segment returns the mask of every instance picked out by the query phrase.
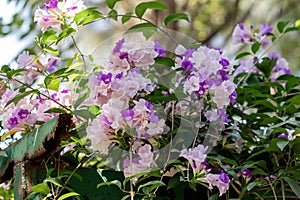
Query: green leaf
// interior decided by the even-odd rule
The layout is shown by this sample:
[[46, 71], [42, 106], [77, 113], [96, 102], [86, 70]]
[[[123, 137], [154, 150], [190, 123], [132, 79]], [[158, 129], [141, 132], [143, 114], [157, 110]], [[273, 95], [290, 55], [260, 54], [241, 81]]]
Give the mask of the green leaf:
[[48, 185], [44, 183], [42, 183], [32, 186], [32, 190], [33, 192], [37, 192], [42, 194], [46, 196], [47, 195], [50, 193], [50, 189]]
[[251, 49], [254, 55], [255, 54], [256, 54], [259, 49], [261, 45], [259, 42], [255, 42], [251, 47]]
[[288, 145], [289, 141], [279, 141], [278, 140], [277, 145], [282, 152], [285, 147], [286, 146]]
[[257, 68], [264, 74], [266, 78], [269, 78], [271, 74], [272, 70], [276, 63], [276, 59], [270, 59], [266, 57], [264, 57], [262, 62], [257, 64], [256, 65]]
[[167, 9], [168, 7], [164, 4], [161, 2], [157, 1], [154, 1], [150, 2], [143, 2], [137, 5], [135, 9], [135, 15], [136, 13], [137, 17], [142, 18], [147, 9], [154, 9], [158, 10]]
[[44, 178], [44, 182], [49, 182], [57, 186], [62, 187], [63, 187], [63, 184], [61, 180], [57, 178], [53, 178], [49, 177], [45, 179]]
[[142, 32], [144, 36], [148, 39], [157, 31], [157, 27], [151, 23], [140, 23], [142, 24], [138, 24], [133, 26], [128, 29], [126, 33], [137, 32]]
[[296, 181], [295, 180], [288, 177], [283, 177], [284, 180], [288, 183], [292, 190], [296, 195], [299, 199], [300, 197], [300, 187]]
[[117, 10], [113, 9], [107, 14], [111, 17], [109, 18], [111, 18], [115, 20], [116, 22], [118, 18], [118, 14]]
[[43, 113], [66, 113], [66, 111], [62, 109], [58, 108], [51, 108], [47, 110]]
[[94, 7], [90, 7], [92, 8], [88, 8], [78, 13], [74, 18], [75, 23], [79, 26], [80, 25], [84, 25], [90, 23], [95, 20], [103, 18], [103, 15]]
[[55, 91], [58, 91], [60, 84], [61, 83], [60, 78], [57, 78], [53, 79], [47, 82], [46, 85], [47, 88]]
[[285, 28], [284, 33], [286, 33], [294, 31], [299, 31], [299, 28], [297, 27], [290, 27], [286, 29]]
[[64, 29], [59, 35], [57, 39], [56, 44], [60, 43], [59, 42], [67, 37], [73, 33], [77, 31], [73, 28], [66, 28], [68, 29]]
[[170, 67], [174, 66], [174, 60], [170, 58], [164, 57], [166, 58], [155, 58], [155, 63], [158, 64], [159, 64]]
[[122, 0], [106, 0], [106, 2], [107, 6], [111, 9], [113, 9], [116, 3]]
[[287, 103], [291, 103], [296, 105], [300, 105], [300, 95], [298, 95], [300, 94], [296, 95], [291, 98], [287, 100]]
[[130, 20], [131, 16], [132, 16], [133, 12], [129, 12], [127, 13], [123, 16], [121, 20], [122, 24], [123, 24]]
[[81, 195], [75, 192], [70, 192], [68, 193], [67, 193], [58, 198], [58, 200], [63, 200], [69, 197], [75, 196], [79, 196]]
[[157, 181], [150, 181], [146, 183], [139, 186], [137, 191], [138, 191], [142, 188], [147, 187], [145, 186], [150, 186], [149, 191], [149, 193], [156, 188], [160, 187], [161, 186], [165, 186], [165, 184], [161, 181], [155, 180]]
[[104, 186], [115, 185], [119, 187], [121, 190], [122, 188], [122, 186], [120, 181], [118, 180], [114, 180], [112, 181], [104, 182], [97, 184], [97, 188]]
[[57, 40], [57, 36], [56, 35], [57, 31], [52, 29], [48, 29], [50, 30], [45, 31], [42, 36], [41, 38], [42, 42], [46, 43], [51, 42], [53, 42]]
[[283, 22], [285, 21], [281, 21], [277, 23], [277, 28], [279, 32], [279, 33], [283, 33], [283, 32], [285, 28], [289, 23], [289, 21]]
[[59, 50], [51, 48], [52, 47], [49, 47], [42, 49], [47, 52], [55, 55], [59, 55]]
[[16, 105], [20, 100], [29, 95], [33, 93], [36, 93], [36, 90], [29, 90], [31, 91], [27, 91], [20, 93], [14, 97], [15, 98], [9, 100], [6, 104], [5, 106], [6, 108], [9, 104], [14, 103]]
[[244, 52], [239, 54], [235, 57], [235, 61], [236, 60], [249, 55], [253, 55], [249, 52]]
[[167, 26], [169, 22], [179, 20], [184, 20], [189, 22], [190, 20], [187, 14], [183, 13], [175, 13], [171, 14], [165, 18], [163, 23], [164, 23], [165, 26]]

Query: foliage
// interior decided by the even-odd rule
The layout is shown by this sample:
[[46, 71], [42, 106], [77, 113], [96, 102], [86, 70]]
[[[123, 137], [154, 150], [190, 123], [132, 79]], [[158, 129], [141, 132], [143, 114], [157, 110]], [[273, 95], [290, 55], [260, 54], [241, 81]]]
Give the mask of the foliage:
[[[34, 185], [28, 199], [42, 198], [51, 199], [83, 198], [82, 194], [70, 186], [73, 180], [81, 181], [85, 178], [79, 174], [79, 169], [96, 169], [98, 174], [95, 178], [98, 183], [96, 188], [112, 187], [122, 195], [122, 199], [137, 199], [184, 198], [178, 191], [185, 190], [207, 196], [207, 199], [232, 198], [246, 199], [271, 197], [284, 199], [291, 196], [300, 198], [299, 189], [299, 118], [300, 78], [291, 74], [287, 61], [275, 52], [268, 52], [270, 46], [286, 34], [299, 29], [288, 22], [277, 22], [276, 31], [266, 23], [261, 25], [258, 29], [248, 28], [240, 22], [233, 30], [233, 43], [248, 46], [248, 51], [238, 53], [233, 61], [226, 57], [221, 50], [197, 44], [180, 44], [167, 30], [157, 26], [143, 16], [149, 9], [156, 10], [168, 9], [166, 5], [159, 1], [140, 2], [130, 13], [121, 14], [114, 8], [120, 0], [105, 0], [109, 10], [107, 14], [101, 13], [96, 7], [86, 7], [83, 1], [64, 1], [51, 0], [36, 10], [34, 20], [43, 33], [34, 39], [41, 53], [33, 56], [28, 52], [24, 52], [17, 58], [18, 68], [14, 69], [6, 65], [1, 67], [1, 125], [4, 133], [0, 141], [11, 141], [18, 132], [23, 138], [28, 133], [61, 113], [73, 114], [76, 127], [70, 131], [67, 139], [63, 141], [56, 154], [45, 160], [46, 175], [42, 183]], [[91, 55], [84, 55], [78, 46], [74, 36], [81, 28], [97, 21], [106, 19], [113, 19], [124, 24], [133, 19], [139, 19], [140, 23], [133, 25], [115, 45], [106, 64], [97, 63]], [[173, 13], [163, 19], [165, 27], [170, 21], [181, 20], [189, 21], [189, 17], [183, 13]], [[177, 44], [175, 49], [167, 49], [155, 37], [159, 31], [172, 42]], [[65, 56], [61, 46], [68, 40], [72, 42], [76, 53], [70, 57]], [[105, 170], [122, 171], [122, 176], [117, 178], [103, 175]], [[9, 195], [2, 191], [1, 196]]]

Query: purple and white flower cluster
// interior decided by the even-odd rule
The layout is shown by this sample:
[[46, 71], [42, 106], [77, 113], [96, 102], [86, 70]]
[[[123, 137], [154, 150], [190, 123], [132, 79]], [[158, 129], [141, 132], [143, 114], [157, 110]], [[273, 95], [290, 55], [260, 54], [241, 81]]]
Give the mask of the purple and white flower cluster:
[[16, 103], [12, 102], [6, 106], [7, 103], [15, 97], [18, 93], [18, 91], [8, 90], [2, 96], [0, 100], [1, 107], [2, 123], [3, 128], [9, 130], [19, 131], [23, 132], [26, 131], [31, 130], [33, 126], [35, 126], [37, 121], [46, 122], [58, 114], [51, 113], [44, 113], [49, 109], [58, 107], [55, 101], [67, 106], [71, 105], [73, 100], [73, 96], [70, 90], [62, 90], [58, 92], [51, 92], [51, 96], [52, 100], [48, 99], [44, 97], [38, 96], [35, 94], [26, 96]]
[[107, 154], [109, 145], [113, 142], [112, 140], [118, 131], [128, 129], [128, 127], [133, 131], [132, 135], [136, 141], [143, 139], [148, 139], [152, 137], [156, 137], [166, 133], [167, 129], [164, 119], [160, 119], [155, 113], [153, 105], [142, 97], [151, 93], [155, 89], [156, 85], [152, 80], [143, 75], [155, 61], [154, 59], [160, 55], [155, 49], [156, 43], [152, 41], [146, 41], [145, 37], [141, 34], [130, 34], [123, 39], [117, 42], [115, 47], [112, 52], [109, 65], [96, 75], [92, 75], [89, 80], [88, 86], [90, 90], [90, 96], [85, 103], [98, 105], [101, 109], [101, 114], [94, 119], [87, 129], [87, 135], [91, 140], [93, 149]]
[[83, 1], [81, 0], [61, 0], [63, 1], [55, 0], [51, 0], [48, 2], [44, 3], [44, 9], [38, 8], [35, 12], [34, 21], [36, 21], [38, 25], [44, 33], [49, 27], [59, 30], [61, 30], [61, 25], [64, 24], [64, 20], [68, 20], [72, 19], [75, 15], [86, 8]]
[[177, 86], [183, 85], [183, 92], [188, 95], [186, 99], [182, 100], [184, 102], [191, 102], [191, 98], [195, 104], [196, 99], [205, 99], [206, 104], [211, 106], [208, 107], [203, 104], [200, 110], [205, 113], [206, 119], [210, 122], [218, 120], [225, 122], [229, 121], [226, 114], [225, 109], [228, 105], [234, 103], [236, 96], [235, 90], [236, 86], [231, 76], [232, 68], [228, 59], [222, 55], [221, 51], [206, 46], [202, 46], [197, 49], [186, 48], [181, 45], [179, 45], [174, 52], [178, 55], [175, 59], [175, 68], [178, 69], [183, 68], [183, 72], [179, 76]]
[[235, 26], [232, 37], [233, 41], [233, 44], [245, 43], [250, 44], [257, 42], [261, 43], [262, 48], [264, 49], [268, 48], [271, 44], [272, 42], [270, 38], [268, 37], [267, 37], [269, 33], [271, 33], [273, 29], [273, 27], [268, 25], [267, 23], [262, 24], [260, 27], [259, 31], [254, 30], [254, 27], [252, 26], [251, 25], [249, 30], [247, 27], [245, 27], [243, 23], [241, 23]]

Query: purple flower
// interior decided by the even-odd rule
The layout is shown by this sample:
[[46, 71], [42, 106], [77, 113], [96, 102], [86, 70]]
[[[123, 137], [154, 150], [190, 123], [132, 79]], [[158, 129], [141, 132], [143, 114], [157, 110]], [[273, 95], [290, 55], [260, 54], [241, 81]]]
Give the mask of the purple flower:
[[51, 100], [52, 99], [56, 101], [59, 101], [60, 99], [57, 93], [53, 93], [51, 96]]
[[14, 126], [16, 126], [18, 124], [18, 120], [16, 116], [12, 117], [8, 120], [9, 125]]
[[228, 175], [222, 170], [219, 176], [219, 179], [225, 183], [229, 183], [230, 180], [229, 179]]
[[259, 34], [264, 35], [272, 32], [273, 28], [273, 27], [268, 25], [268, 23], [265, 23], [261, 25]]
[[27, 118], [27, 116], [31, 113], [26, 109], [20, 109], [18, 113], [17, 113], [19, 118], [22, 119]]
[[192, 62], [190, 60], [186, 59], [184, 60], [183, 60], [182, 64], [181, 64], [185, 71], [188, 71], [192, 70], [193, 66]]
[[71, 145], [64, 147], [64, 148], [60, 153], [61, 157], [63, 155], [68, 151], [72, 149], [78, 145], [75, 144], [71, 144]]
[[56, 71], [56, 69], [57, 59], [54, 59], [50, 58], [49, 60], [48, 58], [49, 65], [46, 70], [47, 70], [47, 72], [51, 73], [55, 71]]
[[119, 72], [121, 73], [116, 74], [115, 78], [117, 79], [121, 79], [123, 76], [123, 72]]
[[287, 135], [284, 133], [281, 134], [277, 137], [287, 139]]
[[219, 65], [220, 64], [224, 67], [228, 66], [230, 64], [228, 60], [223, 58], [219, 61]]
[[47, 10], [53, 8], [57, 8], [58, 0], [50, 0], [49, 2], [45, 2], [44, 4], [44, 8]]
[[109, 84], [111, 81], [112, 77], [112, 73], [105, 74], [101, 72], [99, 72], [97, 79], [102, 81], [106, 84]]
[[158, 54], [158, 56], [156, 57], [160, 58], [164, 58], [166, 51], [167, 50], [163, 48], [160, 43], [156, 40], [154, 42], [154, 49]]
[[124, 37], [123, 39], [119, 40], [116, 44], [116, 45], [113, 50], [113, 53], [116, 54], [121, 52], [121, 47], [122, 49], [123, 44], [125, 41]]
[[126, 110], [122, 110], [121, 113], [122, 116], [125, 121], [127, 122], [132, 120], [134, 116], [134, 111], [132, 109], [128, 109]]

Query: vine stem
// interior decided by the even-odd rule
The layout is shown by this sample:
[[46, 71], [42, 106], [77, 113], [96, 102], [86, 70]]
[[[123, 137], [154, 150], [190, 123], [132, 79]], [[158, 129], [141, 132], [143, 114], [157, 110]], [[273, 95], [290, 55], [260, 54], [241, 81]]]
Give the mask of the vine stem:
[[277, 197], [274, 187], [271, 182], [269, 178], [267, 178], [267, 180], [272, 190], [274, 197], [275, 200], [277, 200]]

